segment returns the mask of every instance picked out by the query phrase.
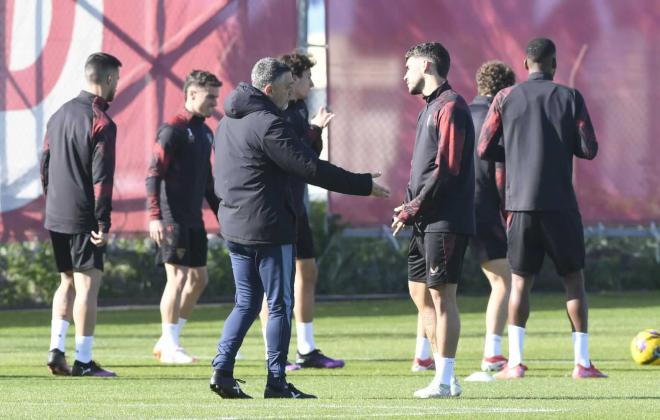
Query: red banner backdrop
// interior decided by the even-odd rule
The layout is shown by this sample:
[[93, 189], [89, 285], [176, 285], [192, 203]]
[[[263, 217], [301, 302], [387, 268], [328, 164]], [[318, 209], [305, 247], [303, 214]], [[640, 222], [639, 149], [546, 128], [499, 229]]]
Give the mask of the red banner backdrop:
[[[144, 232], [147, 225], [144, 179], [157, 127], [183, 105], [182, 84], [186, 74], [195, 68], [213, 71], [225, 83], [221, 89], [221, 100], [239, 81], [249, 81], [251, 67], [260, 57], [278, 55], [292, 49], [296, 43], [296, 2], [292, 0], [105, 0], [55, 0], [39, 2], [25, 2], [17, 0], [0, 0], [0, 112], [0, 240], [19, 239], [43, 232], [43, 200], [39, 183], [38, 162], [46, 123], [50, 115], [63, 103], [76, 95], [82, 86], [84, 60], [90, 53], [101, 50], [115, 55], [123, 62], [118, 94], [108, 111], [118, 125], [116, 174], [113, 204], [113, 232]], [[218, 228], [211, 211], [205, 211], [205, 219], [209, 230]], [[207, 121], [213, 130], [217, 124], [219, 114]]]
[[578, 88], [584, 96], [593, 120], [600, 146], [599, 156], [593, 161], [575, 160], [575, 183], [585, 223], [644, 223], [660, 220], [660, 119], [654, 114], [660, 107], [660, 91], [657, 80], [660, 69], [660, 7], [656, 0], [625, 2], [617, 0], [535, 0], [531, 1], [505, 0], [492, 1], [476, 0], [326, 1], [329, 51], [329, 102], [337, 116], [331, 125], [329, 148], [331, 160], [345, 167], [360, 171], [383, 170], [382, 182], [392, 188], [393, 194], [389, 202], [330, 194], [330, 210], [357, 227], [390, 222], [392, 208], [401, 203], [408, 178], [417, 116], [423, 105], [421, 98], [409, 96], [402, 79], [404, 72], [404, 53], [412, 44], [432, 40], [443, 42], [451, 54], [452, 64], [448, 79], [454, 88], [470, 102], [476, 92], [474, 74], [482, 62], [499, 58], [513, 66], [519, 81], [527, 78], [522, 64], [527, 41], [540, 35], [554, 39], [558, 49], [557, 81]]

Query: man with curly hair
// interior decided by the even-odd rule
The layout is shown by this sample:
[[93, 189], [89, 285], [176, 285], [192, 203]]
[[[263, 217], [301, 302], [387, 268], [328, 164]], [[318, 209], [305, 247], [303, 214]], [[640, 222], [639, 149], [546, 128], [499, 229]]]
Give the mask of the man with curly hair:
[[[343, 368], [344, 360], [331, 358], [325, 355], [315, 346], [313, 326], [316, 281], [318, 277], [316, 261], [316, 253], [305, 200], [307, 184], [297, 179], [291, 179], [290, 186], [297, 218], [296, 271], [294, 289], [294, 314], [296, 322], [297, 348], [296, 363], [287, 363], [287, 370], [296, 370], [302, 368]], [[311, 78], [311, 68], [317, 63], [312, 56], [297, 50], [278, 58], [291, 69], [294, 81], [293, 86], [293, 95], [284, 114], [284, 119], [293, 128], [299, 139], [319, 157], [322, 150], [322, 131], [330, 122], [335, 114], [329, 112], [322, 105], [310, 123], [306, 100], [314, 84]], [[268, 306], [264, 305], [260, 315], [264, 342], [266, 338], [266, 324], [268, 317]]]
[[[511, 284], [511, 275], [506, 258], [507, 247], [506, 232], [503, 223], [504, 198], [503, 194], [504, 164], [497, 162], [481, 160], [475, 150], [475, 207], [476, 235], [470, 240], [470, 248], [474, 257], [480, 264], [483, 272], [490, 284], [491, 290], [486, 312], [486, 333], [484, 351], [481, 367], [482, 371], [500, 371], [506, 365], [507, 359], [502, 356], [501, 345], [503, 331], [507, 320], [508, 300]], [[476, 74], [478, 93], [469, 106], [475, 130], [475, 139], [480, 135], [482, 125], [494, 96], [502, 89], [511, 86], [515, 83], [515, 74], [509, 66], [501, 61], [493, 60], [482, 64]]]
[[167, 280], [160, 303], [162, 323], [162, 334], [153, 350], [153, 355], [163, 363], [184, 364], [192, 363], [197, 360], [186, 353], [179, 343], [181, 331], [208, 282], [207, 265], [207, 235], [202, 216], [202, 207], [204, 198], [217, 216], [219, 201], [215, 195], [210, 159], [213, 142], [213, 133], [204, 120], [212, 115], [216, 107], [221, 82], [210, 71], [194, 70], [186, 78], [183, 89], [185, 103], [180, 111], [159, 128], [146, 181], [150, 221], [149, 228], [150, 236], [158, 247], [156, 262], [165, 266]]

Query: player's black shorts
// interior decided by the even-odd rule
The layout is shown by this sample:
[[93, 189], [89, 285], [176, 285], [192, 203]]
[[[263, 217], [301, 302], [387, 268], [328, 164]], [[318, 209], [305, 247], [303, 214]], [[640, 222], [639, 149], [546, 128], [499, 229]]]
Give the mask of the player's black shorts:
[[408, 281], [425, 282], [430, 289], [441, 284], [451, 283], [456, 284], [460, 280], [465, 252], [468, 244], [468, 236], [454, 233], [436, 232], [422, 232], [414, 227], [409, 249], [408, 262]]
[[168, 223], [164, 222], [164, 239], [157, 251], [156, 258], [156, 263], [159, 265], [166, 263], [188, 267], [203, 267], [207, 265], [207, 256], [208, 246], [207, 233], [204, 226], [191, 228], [175, 223]]
[[49, 231], [51, 239], [56, 266], [59, 272], [82, 272], [96, 268], [102, 272], [104, 268], [103, 259], [105, 251], [105, 246], [100, 248], [91, 243], [91, 233], [69, 234]]
[[508, 244], [508, 251], [507, 255], [512, 273], [524, 276], [529, 276], [539, 273], [546, 252], [555, 264], [558, 274], [562, 276], [575, 272], [584, 268], [585, 260], [584, 234], [580, 213], [576, 210], [563, 210], [559, 211], [512, 212], [507, 230]]
[[480, 264], [488, 261], [506, 258], [507, 252], [507, 246], [506, 231], [502, 223], [498, 221], [477, 223], [476, 228], [476, 235], [470, 238], [469, 246], [473, 256]]
[[312, 232], [307, 214], [297, 217], [297, 231], [296, 254], [296, 259], [312, 259], [316, 257], [315, 247]]

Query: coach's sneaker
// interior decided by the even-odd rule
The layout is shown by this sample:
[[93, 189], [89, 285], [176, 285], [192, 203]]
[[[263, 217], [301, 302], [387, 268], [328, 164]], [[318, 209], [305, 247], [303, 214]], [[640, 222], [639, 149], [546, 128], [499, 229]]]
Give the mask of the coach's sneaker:
[[51, 373], [54, 375], [68, 376], [71, 375], [71, 369], [67, 363], [65, 357], [65, 353], [56, 348], [49, 351], [47, 365]]
[[504, 356], [500, 355], [489, 357], [483, 357], [481, 364], [481, 370], [485, 372], [498, 372], [505, 368], [507, 364], [508, 360]]
[[267, 383], [264, 393], [264, 398], [281, 398], [304, 399], [314, 399], [318, 398], [314, 395], [305, 393], [297, 389], [293, 384], [282, 381], [282, 384]]
[[342, 368], [345, 364], [343, 360], [339, 359], [333, 359], [326, 356], [318, 349], [316, 349], [307, 354], [303, 355], [297, 352], [297, 357], [296, 364], [301, 366], [303, 368]]
[[80, 377], [84, 376], [103, 377], [117, 377], [116, 373], [112, 371], [104, 369], [93, 360], [88, 363], [83, 363], [77, 360], [75, 360], [72, 368], [71, 375]]
[[252, 399], [252, 397], [243, 392], [243, 391], [240, 387], [239, 383], [245, 383], [244, 381], [230, 377], [223, 376], [219, 370], [215, 370], [210, 380], [210, 390], [224, 399]]
[[172, 364], [190, 364], [195, 362], [198, 360], [195, 357], [188, 355], [182, 347], [178, 347], [171, 350], [167, 350], [163, 349], [159, 359], [161, 363]]
[[429, 358], [425, 359], [415, 358], [412, 365], [411, 370], [413, 372], [425, 371], [430, 370], [435, 370], [435, 363], [433, 358]]
[[519, 364], [513, 367], [506, 365], [504, 366], [501, 371], [495, 374], [494, 378], [498, 380], [517, 379], [525, 377], [525, 371], [529, 369], [524, 364]]
[[600, 371], [591, 363], [589, 368], [585, 368], [585, 367], [578, 363], [574, 368], [572, 375], [573, 379], [601, 378], [607, 378], [608, 376]]

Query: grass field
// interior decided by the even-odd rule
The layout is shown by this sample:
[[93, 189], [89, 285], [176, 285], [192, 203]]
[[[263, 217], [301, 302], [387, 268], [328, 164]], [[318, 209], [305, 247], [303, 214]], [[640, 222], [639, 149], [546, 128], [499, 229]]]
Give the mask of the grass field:
[[[429, 382], [431, 373], [411, 373], [409, 369], [414, 348], [415, 317], [412, 303], [406, 300], [362, 301], [318, 304], [315, 324], [317, 345], [328, 355], [346, 358], [346, 368], [334, 371], [304, 370], [291, 373], [288, 379], [301, 389], [319, 395], [319, 400], [262, 400], [265, 373], [261, 335], [255, 323], [240, 352], [246, 357], [237, 363], [235, 374], [248, 382], [242, 388], [256, 399], [245, 401], [222, 400], [208, 390], [209, 363], [215, 352], [215, 345], [230, 305], [205, 306], [198, 309], [184, 331], [183, 344], [189, 352], [201, 357], [201, 362], [191, 366], [161, 366], [151, 355], [151, 348], [160, 332], [158, 309], [103, 310], [99, 315], [94, 358], [119, 374], [117, 379], [52, 377], [45, 367], [49, 334], [50, 315], [48, 311], [0, 311], [0, 418], [363, 418], [502, 417], [561, 418], [660, 418], [660, 367], [638, 367], [631, 362], [628, 348], [630, 340], [638, 330], [660, 326], [660, 292], [591, 295], [590, 350], [596, 365], [611, 376], [606, 380], [575, 381], [570, 378], [572, 366], [572, 346], [561, 295], [535, 295], [525, 348], [528, 375], [524, 380], [489, 383], [462, 383], [465, 392], [460, 398], [447, 400], [416, 400], [411, 393]], [[457, 373], [460, 379], [478, 369], [483, 343], [483, 313], [486, 297], [461, 297], [462, 330], [457, 359]], [[73, 355], [73, 328], [69, 328], [68, 354]]]

